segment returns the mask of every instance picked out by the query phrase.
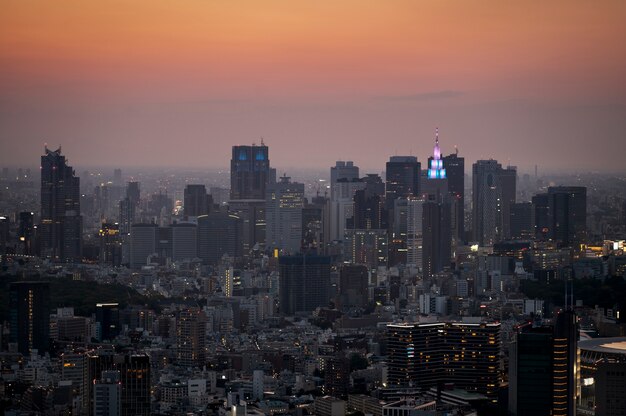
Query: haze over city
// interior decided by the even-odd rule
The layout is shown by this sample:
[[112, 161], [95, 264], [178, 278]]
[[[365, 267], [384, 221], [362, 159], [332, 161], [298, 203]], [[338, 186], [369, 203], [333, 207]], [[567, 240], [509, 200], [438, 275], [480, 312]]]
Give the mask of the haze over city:
[[363, 168], [379, 170], [390, 154], [412, 154], [422, 159], [430, 154], [435, 127], [440, 127], [443, 152], [452, 152], [455, 144], [467, 159], [493, 158], [531, 171], [535, 164], [546, 170], [623, 171], [626, 123], [626, 49], [625, 4], [619, 1], [585, 2], [511, 2], [367, 1], [315, 2], [271, 1], [257, 2], [187, 2], [183, 5], [164, 1], [92, 2], [78, 6], [73, 2], [3, 2], [0, 25], [0, 165], [33, 165], [44, 144], [61, 145], [79, 166], [143, 166], [226, 167], [230, 146], [258, 142], [262, 136], [271, 147], [276, 166], [325, 168], [338, 159], [355, 159]]

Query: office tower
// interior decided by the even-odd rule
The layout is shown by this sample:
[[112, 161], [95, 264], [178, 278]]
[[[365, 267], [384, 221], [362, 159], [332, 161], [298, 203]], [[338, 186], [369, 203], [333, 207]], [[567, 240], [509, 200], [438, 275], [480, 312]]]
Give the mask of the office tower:
[[100, 246], [99, 259], [101, 264], [105, 264], [115, 266], [120, 266], [122, 259], [122, 241], [120, 235], [119, 225], [117, 224], [103, 223], [98, 233]]
[[119, 216], [120, 232], [124, 235], [129, 234], [131, 230], [131, 226], [135, 223], [136, 213], [136, 209], [135, 205], [130, 198], [126, 198], [121, 200], [119, 204], [120, 212]]
[[451, 322], [445, 323], [410, 324], [387, 324], [388, 387], [404, 387], [429, 388], [445, 383], [454, 383], [455, 387], [484, 395], [493, 402], [497, 401], [499, 382], [500, 323], [478, 323]]
[[120, 334], [121, 330], [119, 311], [119, 303], [98, 303], [96, 306], [96, 331], [98, 340], [103, 341], [103, 340], [112, 341]]
[[206, 329], [206, 317], [203, 311], [198, 308], [183, 309], [180, 313], [177, 321], [176, 332], [176, 356], [178, 364], [187, 367], [203, 367], [206, 363], [205, 343]]
[[325, 220], [327, 216], [329, 208], [329, 199], [320, 195], [313, 197], [310, 203], [305, 200], [305, 204], [302, 210], [302, 246], [303, 250], [315, 249], [323, 251], [325, 247], [325, 243], [327, 239], [326, 229], [328, 225]]
[[156, 253], [157, 249], [157, 238], [158, 226], [155, 224], [134, 224], [131, 226], [130, 237], [130, 267], [133, 269], [138, 269], [148, 264], [148, 258]]
[[131, 181], [127, 183], [126, 194], [126, 196], [135, 207], [137, 207], [140, 201], [140, 183], [135, 181]]
[[368, 298], [367, 293], [369, 282], [369, 273], [367, 267], [361, 265], [349, 264], [345, 264], [340, 268], [339, 285], [339, 292], [340, 304], [342, 308], [360, 307], [362, 308], [367, 305]]
[[356, 190], [353, 197], [354, 203], [354, 210], [352, 224], [353, 229], [387, 229], [387, 214], [384, 207], [385, 185], [380, 177], [374, 174], [370, 174], [361, 180], [365, 184], [365, 188], [360, 190]]
[[34, 254], [34, 240], [35, 236], [34, 219], [34, 212], [20, 212], [19, 218], [18, 242], [20, 249], [21, 254], [30, 255]]
[[422, 272], [424, 277], [431, 277], [445, 268], [450, 266], [451, 252], [450, 204], [446, 201], [440, 202], [428, 201], [423, 203], [422, 208]]
[[190, 260], [198, 257], [197, 250], [198, 239], [197, 236], [197, 225], [190, 223], [178, 223], [171, 226], [172, 240], [172, 260], [175, 261]]
[[515, 184], [516, 170], [512, 167], [505, 169], [495, 160], [480, 160], [473, 164], [473, 231], [474, 239], [482, 246], [488, 246], [507, 238], [509, 233], [510, 206], [515, 200]]
[[222, 212], [212, 212], [207, 215], [198, 217], [198, 227], [197, 231], [198, 239], [198, 257], [206, 264], [211, 264], [216, 265], [224, 255], [234, 258], [242, 257], [243, 253], [242, 232], [243, 224], [241, 218], [236, 215]]
[[335, 166], [330, 168], [330, 176], [331, 196], [331, 200], [334, 200], [334, 193], [335, 191], [333, 185], [340, 180], [344, 180], [350, 182], [359, 179], [359, 170], [358, 166], [355, 166], [352, 161], [337, 161]]
[[567, 247], [573, 247], [579, 249], [580, 244], [584, 243], [586, 239], [586, 216], [587, 212], [586, 187], [566, 187], [560, 186], [558, 187], [548, 187], [549, 222], [550, 238], [560, 246]]
[[231, 183], [230, 200], [245, 199], [264, 199], [267, 185], [271, 182], [271, 177], [269, 155], [268, 147], [261, 140], [261, 145], [243, 146], [232, 146], [231, 171]]
[[47, 353], [49, 346], [50, 314], [50, 305], [49, 282], [24, 281], [22, 282], [12, 282], [9, 286], [11, 342], [17, 343], [18, 351], [25, 355], [30, 355], [33, 350], [37, 350], [39, 354]]
[[229, 213], [238, 217], [241, 221], [241, 230], [239, 236], [243, 249], [244, 254], [255, 248], [260, 248], [266, 243], [266, 215], [265, 213], [266, 203], [265, 199], [256, 200], [230, 200], [228, 203], [228, 209]]
[[398, 198], [407, 198], [411, 196], [418, 196], [420, 192], [419, 186], [421, 165], [415, 156], [392, 156], [386, 164], [386, 186], [385, 197], [387, 209], [393, 209], [393, 201]]
[[331, 259], [327, 256], [303, 255], [293, 256], [283, 256], [279, 258], [279, 280], [280, 310], [283, 315], [293, 315], [297, 313], [308, 313], [321, 306], [327, 306], [329, 301]]
[[94, 416], [121, 416], [121, 404], [122, 388], [120, 380], [120, 371], [102, 371], [100, 380], [95, 380], [93, 388], [94, 394], [93, 400], [94, 406], [93, 412]]
[[167, 264], [168, 259], [172, 259], [173, 245], [173, 229], [169, 226], [162, 226], [157, 228], [156, 247], [156, 251], [157, 257], [155, 260], [161, 265]]
[[549, 198], [547, 192], [542, 194], [538, 194], [532, 197], [532, 204], [534, 207], [534, 235], [537, 240], [545, 240], [550, 238], [549, 232], [550, 232]]
[[379, 266], [388, 266], [389, 249], [387, 229], [351, 229], [345, 231], [345, 241], [349, 244], [347, 257], [352, 263], [365, 265], [370, 269], [375, 269]]
[[330, 233], [330, 241], [336, 240], [340, 241], [344, 239], [348, 220], [354, 216], [354, 196], [356, 191], [365, 189], [366, 183], [357, 178], [352, 179], [340, 178], [335, 183], [331, 183], [331, 191]]
[[411, 197], [406, 200], [406, 233], [407, 265], [413, 267], [419, 267], [423, 268], [423, 208], [425, 201], [423, 198]]
[[533, 204], [529, 202], [525, 202], [521, 203], [515, 203], [511, 205], [510, 214], [511, 234], [511, 238], [518, 239], [533, 239], [535, 235], [535, 208]]
[[102, 377], [102, 371], [118, 371], [120, 376], [121, 394], [121, 416], [150, 416], [150, 357], [145, 354], [117, 354], [110, 350], [96, 350], [88, 353], [88, 385], [89, 409], [90, 415], [94, 415], [94, 386]]
[[576, 412], [576, 400], [579, 395], [579, 361], [577, 347], [578, 336], [577, 319], [573, 311], [567, 310], [558, 314], [553, 325], [540, 326], [526, 325], [519, 328], [515, 340], [511, 345], [509, 364], [509, 411], [511, 415], [545, 415], [574, 416]]
[[60, 147], [54, 152], [45, 147], [45, 154], [41, 158], [41, 221], [39, 229], [41, 242], [41, 253], [43, 257], [65, 262], [79, 262], [82, 257], [82, 218], [80, 214], [80, 182], [72, 167], [67, 165], [65, 157], [61, 153]]
[[464, 200], [465, 189], [464, 180], [465, 178], [464, 157], [458, 157], [458, 149], [455, 153], [443, 157], [443, 165], [446, 171], [448, 190], [452, 200], [451, 207], [452, 211], [452, 216], [454, 220], [452, 229], [453, 235], [458, 241], [465, 241], [465, 214], [464, 210], [465, 198]]
[[198, 184], [188, 184], [184, 190], [184, 212], [187, 217], [195, 217], [208, 214], [210, 212], [213, 201], [211, 195], [207, 194], [205, 186]]
[[595, 410], [595, 416], [618, 416], [626, 414], [626, 362], [613, 362], [607, 361], [598, 363], [595, 378], [595, 401], [596, 405]]
[[291, 182], [289, 177], [283, 175], [278, 183], [269, 185], [267, 189], [265, 214], [266, 216], [266, 242], [265, 247], [270, 250], [277, 249], [282, 253], [291, 254], [295, 254], [299, 252], [302, 244], [302, 212], [304, 205], [304, 184], [301, 183]]

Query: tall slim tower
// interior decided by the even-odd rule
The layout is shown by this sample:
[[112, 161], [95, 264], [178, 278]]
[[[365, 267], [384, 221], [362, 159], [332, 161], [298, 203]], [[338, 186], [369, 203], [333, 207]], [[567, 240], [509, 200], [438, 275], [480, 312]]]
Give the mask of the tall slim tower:
[[48, 282], [29, 281], [11, 282], [10, 287], [11, 342], [17, 343], [18, 351], [25, 355], [29, 355], [35, 348], [41, 354], [47, 351], [49, 346], [50, 299]]
[[80, 182], [72, 167], [66, 164], [65, 156], [61, 155], [61, 148], [52, 151], [45, 147], [45, 154], [41, 158], [41, 221], [40, 225], [41, 245], [41, 255], [56, 261], [73, 262], [80, 261], [82, 256], [82, 218], [80, 214]]
[[509, 237], [510, 229], [510, 205], [515, 202], [516, 184], [515, 186], [516, 170], [513, 166], [505, 169], [495, 160], [478, 160], [473, 166], [473, 228], [474, 238], [481, 246], [490, 245]]
[[266, 188], [271, 178], [269, 155], [269, 149], [263, 142], [258, 146], [254, 144], [250, 146], [245, 145], [232, 147], [231, 169], [231, 187], [230, 196], [231, 200], [246, 199], [265, 199]]
[[283, 176], [280, 181], [268, 187], [266, 198], [266, 248], [271, 249], [278, 249], [282, 252], [294, 254], [299, 253], [302, 243], [302, 212], [304, 205], [304, 184], [295, 182], [291, 182], [289, 177]]

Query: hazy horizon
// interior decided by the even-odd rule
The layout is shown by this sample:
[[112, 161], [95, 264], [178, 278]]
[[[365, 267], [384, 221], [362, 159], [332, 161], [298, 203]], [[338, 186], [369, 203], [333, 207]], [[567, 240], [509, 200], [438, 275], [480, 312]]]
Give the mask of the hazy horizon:
[[506, 3], [491, 0], [479, 3], [352, 1], [318, 3], [272, 0], [261, 3], [209, 3], [192, 1], [184, 4], [142, 0], [130, 3], [115, 1], [76, 5], [71, 2], [6, 2], [0, 20], [0, 166], [36, 166], [45, 144], [54, 149], [60, 144], [73, 166], [228, 167], [231, 145], [266, 142], [273, 167], [328, 168], [337, 160], [352, 160], [366, 172], [381, 172], [390, 155], [416, 155], [423, 164], [432, 151], [435, 129], [439, 128], [442, 153], [453, 153], [456, 145], [469, 170], [474, 160], [491, 158], [532, 173], [536, 164], [542, 172], [624, 171], [623, 155], [626, 151], [626, 42], [626, 3], [615, 1], [594, 2]]

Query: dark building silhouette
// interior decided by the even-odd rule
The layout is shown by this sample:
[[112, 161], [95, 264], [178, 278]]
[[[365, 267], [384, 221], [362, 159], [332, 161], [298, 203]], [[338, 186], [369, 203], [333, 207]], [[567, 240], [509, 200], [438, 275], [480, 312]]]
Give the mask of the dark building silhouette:
[[98, 233], [100, 246], [99, 255], [100, 263], [115, 266], [120, 266], [122, 259], [122, 241], [120, 235], [120, 230], [118, 224], [103, 223]]
[[147, 264], [148, 257], [151, 256], [157, 252], [157, 246], [158, 226], [155, 224], [132, 224], [130, 231], [130, 268], [137, 269]]
[[180, 311], [177, 322], [176, 331], [176, 356], [178, 364], [187, 367], [203, 367], [206, 363], [205, 343], [206, 331], [206, 315], [200, 308], [191, 308]]
[[398, 198], [406, 198], [410, 196], [417, 196], [421, 193], [419, 188], [420, 180], [420, 175], [421, 165], [415, 156], [392, 156], [386, 164], [386, 186], [385, 207], [389, 210], [393, 209], [393, 201]]
[[96, 326], [99, 340], [101, 341], [105, 340], [112, 341], [120, 334], [121, 330], [119, 310], [119, 306], [118, 303], [98, 303], [96, 306]]
[[22, 254], [29, 255], [33, 255], [34, 253], [35, 234], [34, 221], [34, 212], [20, 212], [19, 217], [18, 242], [19, 247]]
[[535, 208], [533, 204], [529, 202], [524, 202], [522, 203], [515, 203], [511, 205], [510, 214], [511, 238], [518, 239], [532, 239], [535, 235]]
[[586, 218], [587, 212], [586, 187], [558, 186], [560, 187], [548, 187], [549, 222], [550, 224], [549, 230], [550, 238], [562, 246], [575, 247], [586, 241]]
[[188, 184], [184, 190], [184, 212], [186, 216], [196, 216], [205, 215], [209, 213], [213, 204], [212, 196], [208, 195], [205, 186], [200, 184]]
[[279, 278], [280, 310], [282, 315], [292, 315], [302, 312], [308, 313], [321, 306], [328, 306], [329, 299], [331, 258], [327, 256], [305, 255], [279, 257]]
[[576, 415], [576, 403], [579, 367], [577, 352], [578, 331], [576, 314], [570, 310], [560, 312], [556, 317], [554, 325], [550, 325], [535, 327], [531, 324], [520, 327], [511, 348], [509, 363], [509, 413], [514, 416], [534, 415], [541, 416], [545, 415], [572, 416]]
[[465, 202], [464, 193], [465, 185], [464, 181], [465, 177], [464, 157], [459, 157], [456, 152], [442, 158], [448, 181], [448, 191], [453, 202], [451, 205], [453, 209], [452, 215], [455, 220], [454, 222], [453, 233], [460, 241], [465, 241], [465, 215], [464, 206]]
[[510, 205], [515, 202], [516, 188], [516, 170], [513, 166], [505, 169], [495, 160], [480, 160], [473, 164], [473, 202], [472, 206], [473, 232], [473, 238], [482, 246], [492, 245], [510, 236]]
[[440, 202], [428, 201], [423, 203], [422, 220], [422, 271], [424, 277], [431, 277], [445, 268], [450, 266], [451, 252], [450, 204], [446, 201]]
[[9, 235], [10, 223], [8, 218], [4, 216], [0, 216], [0, 255], [6, 254], [9, 240]]
[[365, 307], [368, 300], [368, 289], [369, 277], [368, 268], [363, 265], [345, 264], [340, 268], [339, 283], [339, 302], [342, 308], [359, 307]]
[[49, 282], [25, 281], [23, 282], [14, 282], [10, 284], [9, 289], [11, 342], [17, 343], [18, 351], [24, 355], [28, 355], [35, 349], [41, 354], [47, 352], [49, 347], [50, 313], [50, 303]]
[[226, 254], [231, 257], [237, 258], [243, 255], [242, 229], [243, 225], [241, 219], [237, 215], [221, 212], [212, 212], [208, 214], [198, 217], [198, 226], [197, 231], [198, 243], [197, 248], [198, 256], [205, 264], [217, 264], [222, 257]]
[[80, 214], [80, 180], [75, 175], [73, 168], [66, 163], [65, 156], [61, 155], [61, 148], [51, 152], [46, 146], [45, 153], [41, 158], [41, 214], [39, 231], [42, 256], [56, 261], [77, 262], [82, 259], [82, 218]]
[[387, 214], [385, 208], [385, 185], [382, 180], [378, 175], [372, 174], [361, 180], [366, 184], [364, 189], [355, 191], [353, 199], [354, 201], [354, 213], [352, 223], [348, 228], [359, 229], [383, 229], [387, 228]]
[[231, 200], [242, 199], [265, 199], [267, 185], [270, 181], [271, 177], [269, 155], [268, 147], [261, 142], [261, 145], [243, 146], [232, 146], [231, 171], [231, 185], [230, 196]]
[[550, 238], [550, 225], [549, 202], [549, 198], [547, 192], [542, 194], [538, 194], [532, 197], [532, 202], [534, 209], [534, 235], [537, 240], [545, 240]]
[[112, 351], [97, 350], [90, 353], [88, 357], [88, 386], [87, 390], [89, 395], [89, 414], [94, 416], [94, 387], [101, 378], [103, 371], [119, 371], [121, 387], [121, 416], [150, 416], [150, 357], [145, 354], [117, 354]]

